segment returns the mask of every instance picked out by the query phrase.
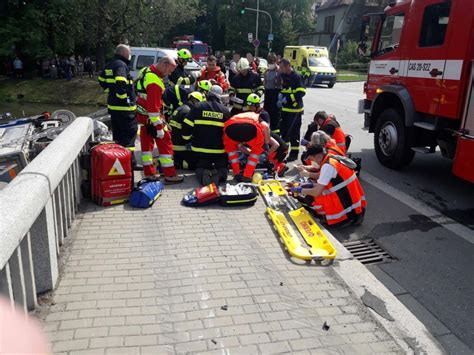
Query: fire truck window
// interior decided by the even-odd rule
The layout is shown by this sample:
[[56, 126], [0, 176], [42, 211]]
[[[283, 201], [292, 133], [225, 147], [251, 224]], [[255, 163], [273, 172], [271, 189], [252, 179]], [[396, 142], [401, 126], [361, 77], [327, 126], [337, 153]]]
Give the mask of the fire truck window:
[[443, 45], [447, 28], [448, 27], [451, 2], [445, 2], [427, 6], [424, 12], [419, 42], [419, 47], [426, 47], [439, 46]]
[[129, 66], [130, 71], [131, 70], [133, 70], [133, 65], [135, 61], [135, 57], [137, 56], [133, 55], [132, 54]]
[[295, 60], [296, 60], [297, 55], [297, 51], [295, 50], [293, 50], [292, 55], [292, 59]]
[[398, 48], [404, 21], [404, 14], [396, 14], [398, 15], [387, 16], [383, 24], [381, 36], [380, 40], [379, 51], [380, 54], [388, 52]]
[[138, 69], [140, 69], [146, 66], [153, 64], [154, 60], [154, 56], [146, 56], [140, 55], [142, 56], [138, 56], [136, 67]]

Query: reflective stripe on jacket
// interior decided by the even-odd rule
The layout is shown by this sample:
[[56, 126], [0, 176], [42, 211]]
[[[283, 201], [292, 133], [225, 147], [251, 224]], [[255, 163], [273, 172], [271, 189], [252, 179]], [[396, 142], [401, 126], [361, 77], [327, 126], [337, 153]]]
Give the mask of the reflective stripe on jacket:
[[148, 120], [159, 130], [163, 129], [164, 123], [161, 113], [162, 105], [162, 96], [165, 89], [164, 83], [160, 73], [154, 65], [150, 65], [152, 66], [143, 68], [139, 73], [136, 84], [136, 89], [138, 97], [137, 100], [137, 110], [139, 114], [136, 116], [139, 123], [146, 124]]
[[320, 165], [328, 164], [332, 165], [337, 171], [337, 176], [331, 180], [322, 192], [322, 194], [314, 199], [313, 208], [317, 213], [325, 215], [328, 224], [331, 225], [342, 222], [347, 219], [350, 213], [360, 214], [366, 206], [366, 201], [364, 192], [360, 183], [354, 171], [344, 165], [335, 159], [330, 158], [328, 154]]
[[283, 94], [286, 100], [281, 109], [284, 112], [301, 112], [304, 110], [303, 99], [306, 93], [306, 90], [303, 84], [302, 79], [300, 75], [293, 71], [289, 74], [282, 74], [281, 77], [282, 83], [281, 94]]
[[195, 106], [183, 120], [182, 136], [185, 141], [192, 143], [192, 150], [197, 153], [214, 154], [225, 154], [223, 139], [223, 130], [225, 122], [229, 119], [230, 115], [229, 111], [220, 101], [216, 96], [209, 94], [207, 102], [202, 102]]
[[129, 72], [129, 61], [121, 56], [116, 55], [105, 67], [100, 74], [98, 78], [99, 83], [104, 90], [108, 92], [107, 104], [109, 111], [126, 111], [133, 112], [136, 108], [135, 103], [136, 99], [133, 87], [133, 80]]
[[237, 98], [241, 99], [244, 103], [243, 105], [235, 103], [233, 103], [234, 108], [241, 109], [245, 104], [247, 98], [249, 94], [254, 93], [260, 96], [262, 96], [264, 92], [264, 87], [260, 75], [250, 70], [246, 76], [239, 74], [233, 77], [231, 81], [229, 90], [229, 94], [235, 94]]

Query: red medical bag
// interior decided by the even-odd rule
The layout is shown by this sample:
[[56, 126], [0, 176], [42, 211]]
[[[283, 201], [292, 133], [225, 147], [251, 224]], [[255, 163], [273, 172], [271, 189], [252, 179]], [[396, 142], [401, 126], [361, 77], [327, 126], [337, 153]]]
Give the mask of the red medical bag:
[[107, 206], [127, 202], [132, 189], [133, 182], [132, 175], [133, 173], [131, 165], [131, 152], [127, 149], [117, 144], [108, 143], [106, 144], [99, 144], [91, 149], [91, 197], [98, 205]]

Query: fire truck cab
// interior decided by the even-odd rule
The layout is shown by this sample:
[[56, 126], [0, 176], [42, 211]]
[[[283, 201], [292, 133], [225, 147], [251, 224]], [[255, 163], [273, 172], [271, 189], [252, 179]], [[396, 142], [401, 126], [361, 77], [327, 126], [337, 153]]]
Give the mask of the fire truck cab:
[[364, 126], [374, 133], [374, 146], [378, 160], [387, 167], [399, 169], [410, 163], [416, 153], [434, 153], [438, 146], [443, 156], [454, 159], [453, 174], [474, 183], [474, 0], [408, 0], [389, 5], [383, 13], [364, 15], [359, 50], [360, 54], [369, 54], [371, 59], [367, 81], [364, 86], [365, 99], [359, 102], [359, 112], [365, 114]]

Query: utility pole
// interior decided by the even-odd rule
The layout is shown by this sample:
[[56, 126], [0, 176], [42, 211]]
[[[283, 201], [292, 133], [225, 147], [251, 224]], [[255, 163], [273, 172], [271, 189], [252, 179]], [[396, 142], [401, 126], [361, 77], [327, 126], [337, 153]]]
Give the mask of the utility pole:
[[[259, 0], [257, 0], [257, 4], [256, 19], [256, 40], [258, 40], [258, 36], [259, 22], [259, 11], [260, 13], [259, 6]], [[260, 46], [255, 46], [255, 57], [259, 56], [258, 55], [258, 47]]]
[[[270, 22], [270, 30], [268, 42], [269, 49], [271, 49], [271, 42], [272, 42], [274, 38], [272, 30], [273, 28], [273, 23], [271, 14], [269, 12], [262, 10], [259, 9], [259, 0], [257, 0], [257, 9], [253, 8], [245, 7], [243, 7], [244, 12], [246, 10], [253, 11], [257, 12], [257, 25], [256, 30], [257, 30], [255, 39], [259, 38], [258, 37], [258, 13], [262, 13], [266, 14], [269, 18]], [[255, 55], [256, 57], [258, 53], [258, 51], [256, 46]], [[241, 11], [241, 15], [245, 13]]]

